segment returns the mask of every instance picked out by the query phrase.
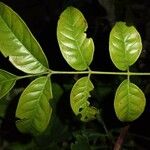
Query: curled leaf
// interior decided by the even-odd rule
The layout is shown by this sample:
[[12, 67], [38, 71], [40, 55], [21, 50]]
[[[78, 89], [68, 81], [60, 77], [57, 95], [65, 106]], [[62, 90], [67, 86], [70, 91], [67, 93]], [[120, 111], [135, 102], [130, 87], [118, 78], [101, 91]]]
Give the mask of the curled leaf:
[[92, 83], [88, 77], [83, 77], [79, 79], [75, 84], [72, 89], [70, 97], [70, 101], [71, 107], [76, 116], [81, 116], [80, 120], [86, 122], [92, 120], [96, 118], [96, 113], [97, 115], [98, 111], [95, 107], [90, 106], [90, 104], [88, 100], [89, 96], [90, 98], [90, 94], [89, 92], [93, 90], [94, 87]]

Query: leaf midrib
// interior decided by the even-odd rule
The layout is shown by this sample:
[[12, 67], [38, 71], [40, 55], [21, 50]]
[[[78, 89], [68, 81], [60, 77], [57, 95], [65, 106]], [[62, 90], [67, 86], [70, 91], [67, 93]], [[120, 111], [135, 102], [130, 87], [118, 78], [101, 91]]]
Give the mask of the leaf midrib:
[[[80, 48], [78, 42], [75, 37], [76, 36], [73, 36], [75, 44], [77, 48], [82, 59], [82, 61], [86, 67], [87, 69], [88, 65], [86, 62], [84, 57], [83, 56], [82, 52], [81, 51], [81, 46]], [[74, 23], [72, 19], [71, 20], [72, 23], [67, 25], [71, 26], [73, 29], [73, 33], [75, 31], [74, 28], [74, 27], [77, 22], [77, 21], [75, 22]], [[80, 13], [79, 20], [78, 18], [79, 21], [80, 17], [82, 20], [83, 19], [84, 22], [84, 18], [82, 18], [81, 17], [82, 17]], [[85, 31], [86, 28], [85, 26], [83, 33], [80, 34], [84, 34], [86, 30]], [[72, 13], [69, 13], [70, 17], [68, 18], [73, 18], [72, 17], [71, 14]], [[87, 24], [86, 25], [87, 27]], [[76, 35], [76, 34], [75, 33], [75, 35]], [[84, 38], [84, 40], [85, 40], [85, 39]], [[83, 43], [82, 42], [82, 44], [83, 44]]]
[[15, 81], [16, 79], [15, 77], [14, 79], [10, 79], [5, 81], [0, 81], [0, 83], [4, 84], [5, 83], [11, 81]]
[[[85, 84], [84, 93], [87, 92], [89, 93], [87, 94], [89, 94], [91, 90], [88, 89], [88, 85], [90, 84], [87, 84], [91, 81], [87, 78]], [[85, 99], [85, 101], [88, 101], [88, 97], [83, 99]], [[90, 85], [89, 87], [91, 87]], [[89, 106], [88, 105], [88, 107], [89, 107]]]
[[2, 74], [0, 74], [1, 77], [2, 75], [2, 78], [6, 79], [1, 81], [0, 79], [0, 83], [4, 83], [10, 81], [15, 81], [17, 78], [17, 76], [9, 74], [8, 73], [8, 78], [6, 77]]
[[127, 83], [127, 95], [128, 93], [127, 98], [127, 106], [128, 104], [127, 111], [128, 109], [127, 113], [127, 117], [129, 120], [130, 114], [130, 81], [128, 79], [126, 85]]
[[[120, 34], [121, 32], [121, 37], [123, 40], [122, 39], [123, 43], [123, 51], [124, 49], [123, 53], [125, 61], [126, 62], [128, 63], [125, 63], [126, 69], [130, 68], [129, 67], [129, 63], [127, 58], [126, 57], [127, 53], [126, 50], [126, 46], [125, 35], [126, 31], [123, 31], [127, 29], [122, 30], [122, 27], [121, 29], [119, 25]], [[124, 25], [124, 24], [123, 23], [123, 25]]]
[[[36, 105], [35, 103], [32, 111], [34, 112], [32, 114], [34, 115], [30, 115], [33, 117], [27, 118], [20, 118], [21, 120], [25, 119], [29, 121], [31, 125], [30, 126], [32, 129], [34, 119], [38, 117], [35, 117], [36, 112], [35, 114], [35, 112], [38, 106], [37, 105], [41, 106], [39, 104], [39, 102], [42, 95], [43, 92], [39, 92], [41, 93], [40, 96], [39, 95], [40, 98], [39, 98], [38, 99], [36, 103], [35, 101]], [[45, 82], [43, 87], [41, 91], [44, 91], [45, 88], [48, 80], [48, 77], [47, 80]], [[20, 113], [19, 116], [23, 115], [25, 113]], [[35, 129], [35, 128], [34, 127], [34, 129]]]

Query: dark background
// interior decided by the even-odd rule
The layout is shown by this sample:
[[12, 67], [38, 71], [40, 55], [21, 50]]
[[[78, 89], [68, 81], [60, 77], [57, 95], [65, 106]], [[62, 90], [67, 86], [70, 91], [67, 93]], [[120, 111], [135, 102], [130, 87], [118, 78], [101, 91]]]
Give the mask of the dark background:
[[[57, 41], [56, 34], [57, 22], [62, 11], [68, 6], [73, 6], [79, 9], [84, 15], [88, 23], [89, 28], [87, 32], [88, 36], [93, 38], [95, 45], [95, 52], [93, 61], [90, 67], [92, 70], [109, 71], [118, 71], [112, 63], [109, 56], [108, 47], [109, 34], [111, 29], [116, 21], [125, 21], [127, 24], [135, 26], [141, 35], [143, 44], [143, 50], [141, 56], [132, 68], [134, 70], [138, 72], [150, 72], [150, 21], [150, 1], [146, 0], [80, 0], [11, 0], [5, 0], [4, 3], [10, 6], [13, 10], [17, 12], [25, 22], [42, 47], [48, 59], [50, 68], [54, 70], [72, 70], [67, 64], [60, 53]], [[118, 129], [126, 125], [126, 124], [119, 122], [114, 114], [113, 105], [114, 92], [122, 80], [123, 78], [119, 76], [93, 76], [92, 79], [95, 84], [96, 91], [93, 95], [97, 106], [102, 108], [104, 121], [110, 130]], [[150, 105], [149, 101], [150, 97], [150, 76], [145, 77], [141, 76], [132, 79], [145, 93], [147, 100], [146, 108], [141, 117], [132, 123], [131, 122], [129, 131], [130, 135], [130, 140], [126, 143], [134, 142], [136, 149], [146, 150], [150, 149], [150, 132], [149, 125]], [[65, 99], [69, 99], [69, 95], [70, 85], [72, 85], [75, 77], [68, 76], [64, 75], [65, 76], [57, 76], [53, 78], [53, 81], [58, 83], [64, 90], [64, 93], [57, 106], [57, 113], [63, 123], [69, 128], [68, 132], [72, 132], [79, 130], [83, 130], [83, 127], [80, 122], [73, 118], [73, 115], [70, 109], [69, 102]], [[32, 140], [33, 136], [20, 134], [15, 127], [15, 110], [18, 97], [16, 96], [13, 101], [10, 102], [7, 109], [5, 117], [1, 119], [0, 126], [0, 141], [3, 148], [5, 142], [9, 145], [16, 142], [28, 143]], [[16, 69], [0, 54], [0, 68], [16, 74], [23, 74]], [[67, 145], [64, 149], [69, 149], [69, 144], [74, 142], [72, 136], [71, 136], [69, 140], [65, 137]], [[97, 122], [94, 122], [90, 124], [89, 123], [90, 129], [97, 128]], [[25, 87], [26, 83], [22, 81], [17, 86]], [[99, 91], [106, 91], [106, 95]], [[114, 135], [115, 140], [117, 135]], [[128, 147], [125, 149], [132, 149]], [[88, 125], [84, 125], [88, 128]]]

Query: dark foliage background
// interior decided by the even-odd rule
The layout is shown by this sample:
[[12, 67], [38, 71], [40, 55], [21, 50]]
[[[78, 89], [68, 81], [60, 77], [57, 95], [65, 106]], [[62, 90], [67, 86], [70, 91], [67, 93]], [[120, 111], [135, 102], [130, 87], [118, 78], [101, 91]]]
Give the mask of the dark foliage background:
[[[75, 0], [3, 0], [1, 1], [10, 6], [13, 10], [17, 12], [26, 23], [35, 37], [39, 42], [47, 56], [51, 70], [72, 70], [64, 60], [60, 53], [56, 37], [56, 28], [60, 13], [68, 6], [73, 6], [79, 9], [84, 15], [87, 20], [89, 26], [88, 31], [88, 36], [93, 38], [95, 45], [95, 53], [93, 62], [91, 66], [92, 70], [111, 71], [118, 71], [113, 65], [110, 59], [108, 51], [108, 43], [110, 30], [116, 21], [125, 21], [130, 25], [134, 25], [141, 35], [143, 44], [143, 51], [137, 63], [133, 66], [132, 70], [142, 72], [150, 72], [150, 8], [150, 1], [144, 0]], [[56, 76], [51, 80], [58, 84], [54, 84], [54, 89], [56, 89], [56, 101], [52, 104], [55, 108], [51, 123], [45, 133], [39, 137], [34, 138], [30, 135], [21, 134], [15, 127], [15, 111], [20, 93], [31, 80], [17, 82], [15, 89], [6, 97], [7, 102], [0, 102], [0, 149], [17, 150], [28, 150], [32, 149], [51, 150], [68, 150], [72, 148], [74, 150], [103, 149], [112, 149], [113, 144], [120, 132], [120, 128], [125, 126], [126, 124], [119, 122], [116, 117], [113, 108], [113, 104], [114, 92], [122, 80], [123, 78], [119, 76], [92, 76], [92, 79], [95, 85], [95, 90], [92, 94], [93, 98], [92, 103], [98, 107], [101, 108], [103, 120], [112, 136], [111, 140], [108, 139], [103, 129], [103, 125], [96, 121], [85, 124], [82, 123], [75, 118], [69, 106], [69, 93], [72, 86], [78, 76], [69, 76], [66, 75], [62, 76]], [[123, 149], [127, 149], [146, 150], [150, 149], [150, 132], [149, 128], [150, 102], [149, 103], [150, 95], [150, 76], [144, 77], [135, 77], [132, 79], [145, 93], [147, 100], [147, 105], [145, 111], [141, 117], [132, 123], [130, 123], [130, 127], [128, 135], [123, 146]], [[0, 53], [0, 68], [4, 69], [15, 74], [21, 75], [23, 73], [15, 69]]]

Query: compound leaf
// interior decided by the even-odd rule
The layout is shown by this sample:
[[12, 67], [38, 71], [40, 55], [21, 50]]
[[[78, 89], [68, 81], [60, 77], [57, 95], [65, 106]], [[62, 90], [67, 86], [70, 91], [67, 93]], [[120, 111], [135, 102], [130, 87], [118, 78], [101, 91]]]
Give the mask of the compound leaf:
[[86, 21], [82, 13], [77, 9], [73, 7], [69, 7], [63, 12], [62, 13], [58, 22], [57, 31], [57, 37], [60, 49], [62, 54], [64, 58], [70, 66], [76, 70], [86, 70], [91, 63], [93, 59], [94, 48], [94, 44], [92, 39], [91, 38], [87, 38], [86, 35], [85, 31], [87, 30], [88, 26]]
[[134, 64], [139, 57], [140, 54], [142, 49], [142, 44], [140, 35], [134, 26], [127, 26], [125, 22], [117, 22], [113, 28], [110, 34], [109, 43], [109, 51], [111, 59], [115, 66], [120, 70], [124, 71], [128, 69], [129, 67], [130, 66]]
[[117, 90], [116, 92], [114, 104], [115, 111], [117, 116], [120, 121], [128, 122], [133, 121], [139, 117], [143, 112], [145, 108], [146, 102], [144, 94], [135, 84], [131, 83], [127, 80], [124, 80], [120, 85]]
[[31, 74], [41, 73], [46, 71], [48, 67], [48, 63], [46, 58], [40, 46], [29, 30], [28, 28], [21, 18], [10, 8], [6, 5], [4, 3], [0, 2], [0, 50], [5, 57], [9, 57], [10, 62], [17, 68], [27, 73], [33, 73]]
[[17, 121], [16, 124], [18, 128], [21, 132], [30, 133], [34, 134], [35, 135], [44, 131], [48, 125], [52, 113], [52, 109], [49, 103], [49, 101], [52, 97], [51, 88], [51, 83], [49, 77], [47, 77], [43, 76], [45, 77], [40, 77], [36, 79], [32, 82], [30, 84], [24, 91], [21, 96], [17, 107], [16, 113], [16, 117], [20, 119], [20, 120]]
[[6, 95], [13, 87], [15, 85], [17, 78], [17, 76], [10, 73], [4, 70], [0, 69], [0, 99]]
[[98, 110], [94, 107], [90, 106], [90, 104], [88, 100], [88, 99], [90, 96], [89, 92], [93, 90], [94, 87], [92, 83], [88, 77], [83, 77], [79, 79], [75, 84], [72, 89], [70, 97], [70, 101], [71, 107], [76, 116], [81, 116], [80, 120], [85, 122], [95, 119], [96, 115], [98, 112]]

